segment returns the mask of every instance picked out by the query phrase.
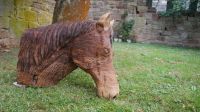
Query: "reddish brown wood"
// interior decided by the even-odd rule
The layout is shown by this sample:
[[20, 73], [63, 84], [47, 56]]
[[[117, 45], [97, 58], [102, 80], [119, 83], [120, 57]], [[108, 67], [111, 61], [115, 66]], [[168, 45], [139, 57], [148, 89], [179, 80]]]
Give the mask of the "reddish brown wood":
[[111, 41], [112, 27], [107, 28], [106, 23], [102, 23], [91, 21], [83, 21], [81, 22], [71, 23], [67, 22], [63, 23], [58, 23], [44, 27], [33, 29], [27, 30], [21, 39], [19, 56], [17, 57], [19, 58], [17, 66], [18, 73], [17, 78], [17, 82], [24, 85], [40, 87], [55, 85], [67, 75], [78, 67], [79, 67], [91, 75], [95, 82], [97, 88], [97, 92], [100, 97], [108, 98], [109, 99], [115, 97], [119, 92], [119, 87], [118, 82], [116, 76], [115, 70], [112, 63], [113, 54]]

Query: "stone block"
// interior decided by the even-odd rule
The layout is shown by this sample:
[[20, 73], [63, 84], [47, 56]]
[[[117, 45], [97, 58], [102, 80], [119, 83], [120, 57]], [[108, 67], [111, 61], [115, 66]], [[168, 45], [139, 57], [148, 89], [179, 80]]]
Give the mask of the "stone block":
[[44, 12], [41, 12], [37, 14], [37, 18], [38, 16], [37, 21], [39, 25], [45, 25], [53, 23], [52, 22], [52, 16], [54, 15], [50, 15]]
[[13, 1], [14, 7], [19, 8], [24, 6], [24, 2], [26, 2], [26, 0], [15, 0]]
[[42, 10], [43, 11], [49, 11], [48, 6], [47, 4], [43, 4], [33, 3], [31, 6], [31, 7]]
[[0, 29], [0, 39], [11, 38], [12, 38], [9, 31], [5, 29]]
[[17, 10], [16, 15], [15, 17], [18, 18], [25, 19], [25, 14], [23, 9], [21, 8]]
[[116, 8], [121, 9], [126, 9], [127, 8], [127, 4], [123, 3], [124, 2], [119, 2], [119, 3], [116, 7]]
[[[22, 33], [25, 29], [30, 28], [36, 27], [48, 24], [50, 24], [52, 20], [54, 5], [55, 5], [55, 1], [53, 0], [52, 1], [46, 0], [0, 0], [0, 30], [3, 29], [10, 30], [9, 34], [10, 33], [11, 35], [12, 33], [18, 37], [20, 37]], [[35, 9], [37, 10], [32, 10]], [[42, 14], [37, 14], [40, 13]], [[33, 5], [34, 4], [36, 5]], [[37, 5], [38, 4], [40, 5]]]
[[28, 24], [28, 22], [23, 20], [24, 19], [20, 19], [12, 18], [10, 20], [10, 29], [12, 33], [16, 35], [16, 37], [20, 37], [22, 33], [23, 33], [26, 28], [27, 30]]
[[27, 0], [24, 2], [24, 6], [31, 6], [32, 5], [34, 1], [32, 0]]
[[4, 17], [0, 17], [0, 28], [8, 29], [9, 27], [9, 22], [10, 18], [6, 16], [2, 16]]
[[138, 6], [138, 11], [141, 13], [147, 12], [148, 10], [149, 9], [145, 6]]
[[31, 10], [29, 9], [31, 8], [28, 8], [24, 10], [24, 14], [25, 18], [26, 21], [30, 21], [35, 22], [37, 20], [37, 16], [36, 12], [35, 12]]
[[36, 28], [40, 26], [37, 22], [28, 22], [28, 28]]
[[0, 7], [0, 16], [8, 16], [6, 17], [11, 16], [12, 11], [11, 13], [12, 10], [12, 7], [10, 6], [5, 6], [1, 7], [0, 5], [1, 9]]
[[9, 37], [4, 39], [0, 39], [0, 48], [6, 48], [19, 47], [19, 39], [14, 38], [10, 38], [10, 35]]

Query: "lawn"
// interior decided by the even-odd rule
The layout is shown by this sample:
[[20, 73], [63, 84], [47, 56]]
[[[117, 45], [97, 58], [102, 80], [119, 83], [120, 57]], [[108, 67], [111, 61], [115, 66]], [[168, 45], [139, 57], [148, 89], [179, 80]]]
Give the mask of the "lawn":
[[120, 94], [115, 100], [111, 101], [101, 99], [96, 96], [94, 84], [90, 76], [81, 70], [79, 69], [73, 72], [56, 86], [45, 88], [17, 88], [12, 85], [16, 77], [16, 66], [18, 49], [12, 49], [11, 52], [5, 53], [0, 53], [0, 112], [28, 112], [33, 111], [38, 112], [67, 112], [71, 111], [80, 112], [149, 112], [200, 112], [200, 50], [195, 49], [171, 47], [160, 45], [137, 44], [119, 43], [114, 43], [114, 49], [115, 53], [114, 64], [117, 72], [120, 85]]

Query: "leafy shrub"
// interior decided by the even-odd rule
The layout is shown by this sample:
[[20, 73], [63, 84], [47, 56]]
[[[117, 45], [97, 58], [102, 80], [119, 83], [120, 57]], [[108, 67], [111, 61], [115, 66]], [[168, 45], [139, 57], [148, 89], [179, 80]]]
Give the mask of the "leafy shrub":
[[123, 42], [126, 42], [130, 35], [130, 33], [132, 30], [134, 24], [134, 20], [130, 20], [128, 21], [123, 21], [121, 26], [119, 30], [119, 37], [121, 38]]

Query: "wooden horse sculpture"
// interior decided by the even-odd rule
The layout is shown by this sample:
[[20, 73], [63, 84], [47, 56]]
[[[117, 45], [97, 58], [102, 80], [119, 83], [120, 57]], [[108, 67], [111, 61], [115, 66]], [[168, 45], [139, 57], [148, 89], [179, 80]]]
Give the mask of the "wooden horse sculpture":
[[87, 21], [71, 23], [57, 23], [44, 27], [33, 29], [27, 30], [21, 38], [19, 56], [18, 54], [17, 73], [17, 80], [16, 85], [22, 85], [29, 86], [42, 87], [51, 86], [56, 84], [67, 75], [78, 67], [79, 67], [91, 75], [96, 84], [98, 96], [103, 97], [109, 99], [115, 98], [119, 93], [119, 85], [116, 76], [115, 70], [113, 66], [112, 60], [113, 56], [112, 47], [112, 41], [111, 41], [113, 29], [112, 28], [114, 21], [110, 19], [110, 12], [101, 16], [98, 22], [92, 21]]

